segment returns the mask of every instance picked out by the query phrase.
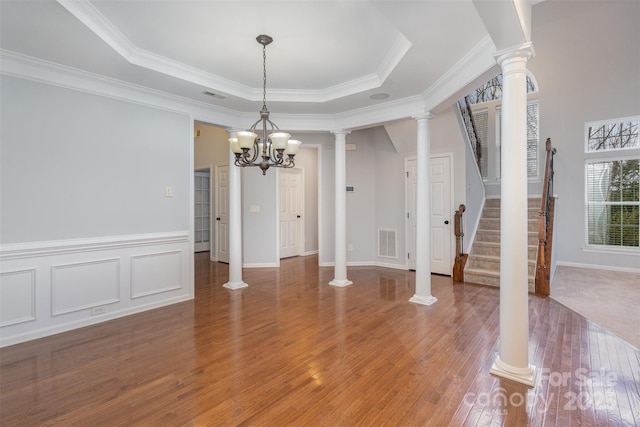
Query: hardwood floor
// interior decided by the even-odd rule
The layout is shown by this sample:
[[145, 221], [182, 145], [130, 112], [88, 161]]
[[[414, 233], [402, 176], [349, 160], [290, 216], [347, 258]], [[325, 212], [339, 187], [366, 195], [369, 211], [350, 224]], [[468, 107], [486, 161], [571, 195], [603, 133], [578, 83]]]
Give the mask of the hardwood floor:
[[369, 267], [348, 268], [348, 276], [355, 284], [342, 289], [326, 285], [333, 277], [333, 268], [318, 268], [316, 256], [283, 260], [281, 269], [245, 269], [243, 275], [250, 288], [232, 291], [221, 287], [227, 280], [227, 265], [208, 262], [208, 254], [196, 254], [196, 299], [0, 350], [0, 426], [62, 425], [67, 426], [362, 426], [507, 426], [542, 425], [631, 426], [640, 424], [640, 351], [550, 298], [529, 297], [531, 362], [539, 369], [535, 387], [529, 388], [488, 374], [498, 348], [498, 289], [468, 284], [453, 285], [449, 277], [433, 276], [432, 287], [438, 302], [428, 307], [407, 302], [414, 292], [415, 272]]

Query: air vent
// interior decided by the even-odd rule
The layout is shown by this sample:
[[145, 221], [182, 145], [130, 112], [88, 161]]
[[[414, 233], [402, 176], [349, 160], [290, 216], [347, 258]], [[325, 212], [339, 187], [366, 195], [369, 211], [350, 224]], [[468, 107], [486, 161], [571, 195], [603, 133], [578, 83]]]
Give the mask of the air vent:
[[213, 97], [217, 99], [222, 100], [226, 99], [226, 96], [221, 94], [217, 93], [207, 90], [203, 91], [205, 92], [201, 92], [204, 94]]
[[386, 229], [379, 229], [378, 248], [378, 257], [397, 258], [396, 251], [396, 230]]

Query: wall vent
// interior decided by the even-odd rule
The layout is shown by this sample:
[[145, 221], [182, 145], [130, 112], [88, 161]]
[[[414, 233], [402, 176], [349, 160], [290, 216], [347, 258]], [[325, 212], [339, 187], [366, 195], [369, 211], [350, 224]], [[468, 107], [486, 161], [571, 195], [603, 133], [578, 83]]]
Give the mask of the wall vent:
[[226, 96], [221, 94], [217, 93], [207, 90], [206, 90], [203, 92], [202, 93], [208, 96], [210, 96], [220, 100], [222, 100], [226, 99]]
[[396, 230], [388, 229], [379, 229], [378, 240], [378, 257], [393, 258], [397, 258], [396, 241]]

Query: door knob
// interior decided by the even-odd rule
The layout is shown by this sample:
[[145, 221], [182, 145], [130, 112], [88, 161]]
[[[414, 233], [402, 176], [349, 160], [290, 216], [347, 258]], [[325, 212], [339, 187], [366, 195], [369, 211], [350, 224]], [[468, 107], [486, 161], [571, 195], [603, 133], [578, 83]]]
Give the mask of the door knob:
[[301, 218], [301, 215], [297, 215], [297, 218]]
[[216, 220], [219, 221], [222, 219], [219, 217], [217, 217]]
[[449, 222], [450, 221], [446, 220], [445, 219], [444, 224], [449, 224]]

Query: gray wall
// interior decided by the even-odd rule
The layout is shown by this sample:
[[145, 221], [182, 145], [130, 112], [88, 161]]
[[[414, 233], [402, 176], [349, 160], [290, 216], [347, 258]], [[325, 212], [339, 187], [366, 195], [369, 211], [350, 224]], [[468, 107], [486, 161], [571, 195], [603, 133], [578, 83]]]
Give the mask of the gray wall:
[[[405, 185], [406, 179], [404, 171], [405, 165], [405, 155], [397, 152], [390, 139], [388, 134], [383, 127], [374, 128], [375, 158], [375, 225], [372, 231], [375, 247], [375, 262], [387, 265], [396, 265], [404, 267], [406, 263], [405, 230]], [[378, 229], [389, 229], [396, 230], [396, 242], [397, 258], [378, 257], [377, 244], [377, 237]], [[413, 137], [414, 150], [416, 134], [414, 132]]]
[[540, 129], [541, 143], [549, 136], [558, 150], [556, 158], [555, 192], [558, 196], [555, 242], [558, 262], [602, 265], [618, 267], [639, 268], [640, 262], [637, 254], [590, 252], [584, 250], [584, 122], [625, 117], [640, 114], [640, 1], [581, 2], [578, 8], [575, 2], [540, 2], [534, 6], [532, 35], [536, 56], [527, 65], [534, 74], [540, 87]]
[[352, 245], [353, 251], [347, 252], [347, 263], [373, 263], [375, 257], [377, 245], [375, 230], [375, 204], [376, 194], [375, 177], [377, 172], [374, 166], [376, 157], [375, 136], [375, 129], [367, 129], [353, 132], [346, 137], [347, 144], [355, 144], [356, 151], [346, 151], [346, 186], [354, 186], [354, 192], [346, 192], [346, 206], [347, 214], [346, 233], [347, 245]]
[[[192, 130], [189, 116], [3, 75], [0, 79], [2, 89], [0, 137], [0, 202], [2, 209], [0, 224], [0, 237], [3, 244], [188, 230], [190, 225], [189, 211], [190, 153]], [[173, 186], [173, 198], [165, 197], [165, 186]]]

